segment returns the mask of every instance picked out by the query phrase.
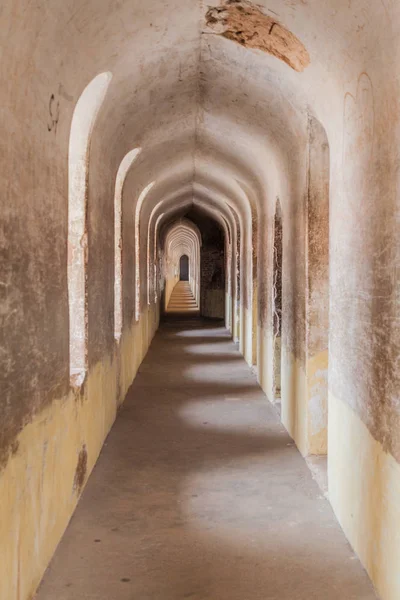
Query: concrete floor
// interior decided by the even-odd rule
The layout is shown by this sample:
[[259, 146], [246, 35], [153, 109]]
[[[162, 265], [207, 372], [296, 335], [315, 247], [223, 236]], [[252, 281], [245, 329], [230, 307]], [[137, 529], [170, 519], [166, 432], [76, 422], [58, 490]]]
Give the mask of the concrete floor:
[[72, 520], [49, 568], [37, 596], [37, 600], [176, 600], [180, 599], [247, 600], [370, 600], [377, 598], [368, 578], [345, 539], [328, 503], [258, 385], [253, 374], [222, 327], [193, 320], [162, 324], [107, 441]]

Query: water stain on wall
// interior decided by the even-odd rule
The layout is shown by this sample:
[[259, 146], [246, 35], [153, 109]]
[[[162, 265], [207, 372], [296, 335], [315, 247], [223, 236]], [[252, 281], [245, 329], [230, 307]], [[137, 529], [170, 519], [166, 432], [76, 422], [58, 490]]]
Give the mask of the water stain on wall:
[[78, 456], [78, 460], [73, 484], [73, 490], [79, 495], [83, 487], [85, 481], [87, 470], [87, 458], [88, 460], [86, 445], [84, 444], [81, 449]]

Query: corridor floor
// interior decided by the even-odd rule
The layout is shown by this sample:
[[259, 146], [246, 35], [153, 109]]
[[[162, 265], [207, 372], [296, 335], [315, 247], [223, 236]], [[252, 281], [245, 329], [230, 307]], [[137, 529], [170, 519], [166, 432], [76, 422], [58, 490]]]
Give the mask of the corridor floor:
[[69, 526], [45, 576], [37, 596], [38, 600], [372, 600], [376, 596], [366, 574], [346, 541], [329, 505], [255, 379], [223, 327], [195, 320], [162, 324], [114, 425]]

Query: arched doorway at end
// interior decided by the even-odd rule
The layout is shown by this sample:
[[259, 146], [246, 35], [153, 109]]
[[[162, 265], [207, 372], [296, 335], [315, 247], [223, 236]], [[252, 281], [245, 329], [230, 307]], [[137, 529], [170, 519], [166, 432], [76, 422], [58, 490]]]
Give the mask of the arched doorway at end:
[[180, 281], [189, 281], [189, 259], [187, 255], [182, 255], [180, 259]]

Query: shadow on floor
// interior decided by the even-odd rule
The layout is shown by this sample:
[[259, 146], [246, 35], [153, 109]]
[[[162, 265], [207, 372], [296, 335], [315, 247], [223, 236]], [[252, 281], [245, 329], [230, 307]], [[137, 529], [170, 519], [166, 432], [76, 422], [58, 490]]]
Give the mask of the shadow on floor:
[[159, 330], [132, 386], [81, 499], [78, 507], [40, 588], [37, 600], [203, 600], [371, 600], [376, 598], [368, 578], [348, 545], [327, 501], [323, 498], [308, 469], [225, 329], [214, 322], [165, 322]]

